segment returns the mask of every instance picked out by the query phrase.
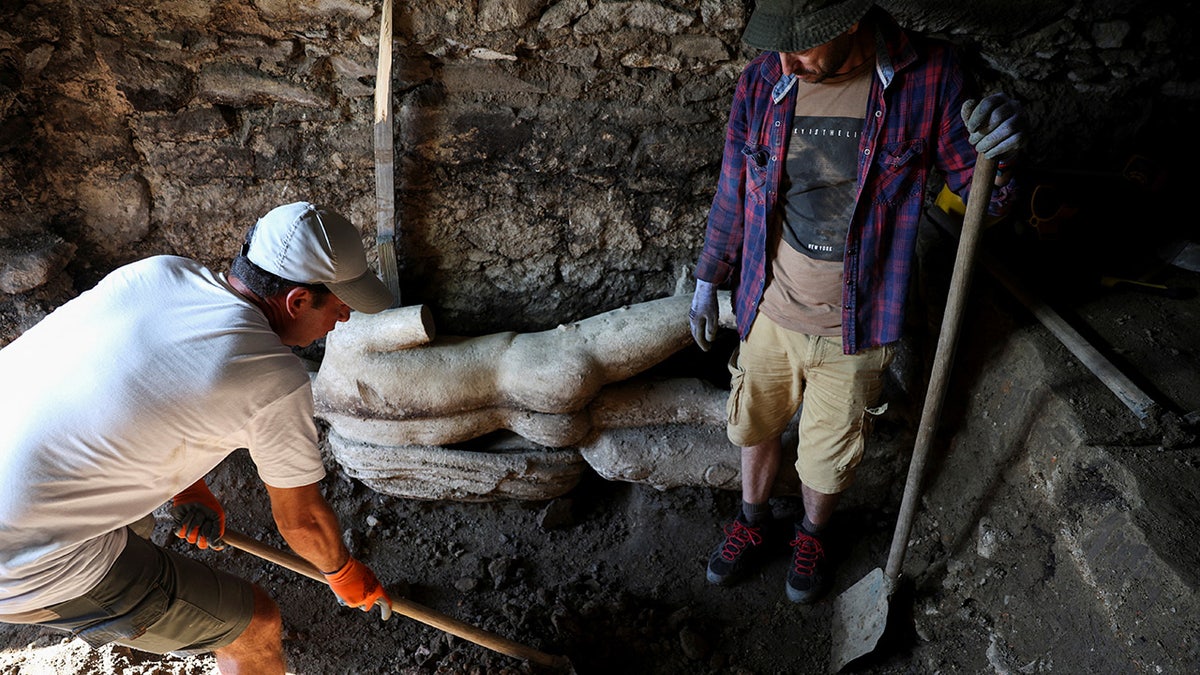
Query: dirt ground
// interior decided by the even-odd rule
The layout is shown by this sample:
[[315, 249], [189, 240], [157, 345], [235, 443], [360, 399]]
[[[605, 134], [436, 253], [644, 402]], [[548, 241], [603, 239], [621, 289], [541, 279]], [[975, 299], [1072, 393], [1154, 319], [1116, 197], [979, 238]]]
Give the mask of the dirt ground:
[[[948, 459], [936, 466], [910, 542], [909, 580], [893, 599], [888, 631], [876, 651], [847, 670], [858, 673], [969, 672], [1194, 672], [1200, 661], [1193, 597], [1198, 566], [1192, 517], [1200, 455], [1187, 429], [1140, 422], [1013, 298], [980, 271], [971, 312], [945, 417], [951, 428], [971, 427], [950, 442]], [[886, 559], [915, 426], [912, 401], [895, 407], [877, 426], [868, 459], [873, 468], [842, 506], [827, 544], [838, 571], [830, 594], [813, 606], [795, 606], [783, 595], [787, 537], [759, 573], [731, 588], [712, 587], [704, 578], [705, 560], [737, 506], [737, 493], [702, 488], [656, 489], [586, 476], [578, 488], [551, 502], [426, 503], [380, 495], [344, 475], [330, 456], [324, 490], [342, 519], [349, 545], [392, 589], [425, 606], [546, 653], [568, 657], [577, 673], [815, 673], [828, 671], [833, 598]], [[346, 673], [539, 673], [548, 671], [398, 616], [386, 623], [340, 606], [322, 585], [241, 552], [192, 552], [196, 556], [261, 584], [282, 607], [289, 669], [301, 674]], [[1097, 266], [1072, 266], [1070, 278], [1027, 275], [1093, 341], [1179, 419], [1200, 406], [1196, 320], [1200, 274], [1125, 256], [1122, 263], [1144, 278], [1187, 291], [1176, 297], [1136, 288], [1105, 288], [1091, 282]], [[4, 625], [0, 627], [0, 674], [78, 673], [179, 675], [217, 672], [212, 657], [158, 657], [115, 647], [96, 651], [48, 629]], [[1171, 605], [1130, 609], [1141, 618], [1126, 621], [1124, 608], [1156, 578], [1114, 582], [1073, 572], [1074, 543], [1104, 530], [1088, 523], [1126, 516], [1146, 535], [1139, 569], [1171, 571]], [[248, 455], [237, 451], [209, 477], [229, 514], [230, 526], [271, 545], [282, 546]], [[1024, 446], [1043, 416], [1061, 417], [1062, 435], [1078, 434], [1085, 449], [1055, 498], [1063, 513], [1049, 514], [1037, 478], [1038, 450]], [[799, 513], [794, 497], [773, 502], [782, 522]], [[1003, 442], [1003, 452], [972, 455], [969, 447]], [[155, 540], [184, 551], [160, 525]], [[1037, 251], [1048, 258], [1062, 252], [1049, 241]]]

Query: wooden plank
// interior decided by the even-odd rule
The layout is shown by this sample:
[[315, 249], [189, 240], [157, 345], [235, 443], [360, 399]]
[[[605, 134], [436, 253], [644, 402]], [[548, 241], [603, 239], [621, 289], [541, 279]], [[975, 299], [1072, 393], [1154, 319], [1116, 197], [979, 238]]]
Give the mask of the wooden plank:
[[1016, 298], [1094, 375], [1140, 420], [1154, 419], [1161, 411], [1159, 404], [1121, 371], [1055, 310], [1018, 282], [1014, 276], [993, 257], [985, 254], [980, 256], [983, 264], [993, 277]]

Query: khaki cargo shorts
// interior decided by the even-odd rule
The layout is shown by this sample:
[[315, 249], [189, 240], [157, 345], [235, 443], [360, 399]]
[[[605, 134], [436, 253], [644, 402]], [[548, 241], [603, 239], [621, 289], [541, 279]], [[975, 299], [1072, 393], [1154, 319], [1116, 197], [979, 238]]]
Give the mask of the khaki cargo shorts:
[[249, 625], [253, 612], [253, 585], [246, 580], [211, 568], [193, 559], [158, 547], [149, 541], [130, 532], [126, 546], [108, 572], [96, 586], [82, 596], [48, 607], [36, 623], [68, 631], [94, 647], [114, 643], [153, 653], [191, 654], [208, 652], [231, 644]]
[[753, 446], [779, 437], [803, 403], [799, 422], [796, 470], [803, 484], [826, 495], [842, 492], [853, 482], [855, 469], [862, 457], [871, 417], [880, 411], [874, 408], [883, 389], [883, 374], [893, 358], [894, 347], [888, 346], [867, 349], [853, 355], [843, 355], [841, 337], [811, 336], [782, 328], [760, 311], [748, 335], [730, 359], [731, 391], [727, 406], [727, 433], [731, 442], [742, 447]]

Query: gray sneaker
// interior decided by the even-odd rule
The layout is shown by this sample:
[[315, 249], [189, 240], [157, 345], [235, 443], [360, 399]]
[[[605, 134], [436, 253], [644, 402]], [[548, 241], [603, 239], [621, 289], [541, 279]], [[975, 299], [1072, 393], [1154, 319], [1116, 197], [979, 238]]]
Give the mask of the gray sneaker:
[[763, 549], [765, 527], [761, 526], [755, 527], [746, 522], [743, 515], [739, 513], [733, 522], [725, 528], [725, 538], [710, 556], [707, 568], [707, 580], [714, 584], [723, 585], [736, 580]]

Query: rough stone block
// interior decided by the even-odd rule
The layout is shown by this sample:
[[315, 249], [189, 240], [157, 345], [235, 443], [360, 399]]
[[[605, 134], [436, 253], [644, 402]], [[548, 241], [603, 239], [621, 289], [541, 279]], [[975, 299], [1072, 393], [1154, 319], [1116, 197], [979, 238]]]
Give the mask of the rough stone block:
[[75, 245], [71, 244], [52, 234], [44, 233], [38, 235], [14, 239], [0, 240], [0, 292], [11, 294], [23, 293], [44, 285], [56, 274], [62, 270], [71, 259], [76, 249]]

